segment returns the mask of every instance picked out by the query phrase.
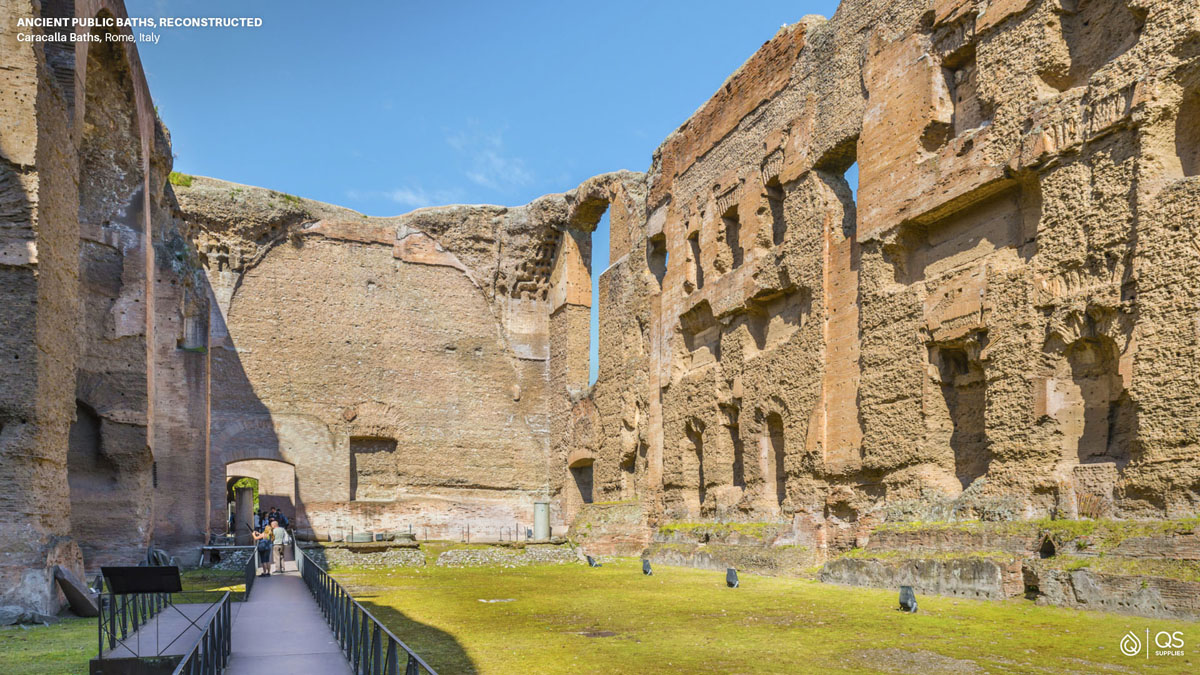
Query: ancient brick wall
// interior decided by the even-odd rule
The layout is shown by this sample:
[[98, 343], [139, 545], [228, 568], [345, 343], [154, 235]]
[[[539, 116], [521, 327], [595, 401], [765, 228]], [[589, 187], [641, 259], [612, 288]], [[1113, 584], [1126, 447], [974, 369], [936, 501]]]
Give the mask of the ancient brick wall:
[[[4, 365], [19, 371], [4, 379], [4, 461], [6, 550], [21, 553], [2, 562], [6, 601], [53, 613], [64, 599], [54, 586], [51, 567], [60, 562], [80, 573], [108, 563], [137, 563], [151, 543], [190, 550], [204, 538], [203, 485], [170, 489], [173, 481], [182, 487], [204, 461], [206, 362], [181, 357], [174, 335], [185, 314], [198, 312], [194, 289], [196, 266], [171, 216], [168, 177], [171, 160], [169, 141], [157, 120], [133, 43], [108, 42], [42, 45], [16, 42], [16, 31], [6, 31], [5, 65], [4, 120], [17, 133], [4, 132], [6, 216], [2, 263], [12, 304], [5, 313], [13, 348]], [[111, 2], [46, 2], [37, 7], [20, 2], [3, 6], [4, 23], [14, 26], [17, 16], [125, 16], [123, 5]], [[167, 466], [157, 472], [153, 431], [159, 428]], [[159, 363], [169, 381], [157, 407], [155, 392]], [[156, 532], [155, 509], [167, 512]]]
[[[661, 293], [651, 286], [649, 349], [641, 368], [603, 370], [593, 393], [605, 441], [593, 465], [597, 500], [627, 497], [619, 471], [628, 454], [623, 437], [660, 439], [662, 478], [638, 498], [663, 518], [790, 519], [819, 544], [848, 545], [865, 522], [954, 512], [958, 517], [1015, 518], [1076, 515], [1081, 500], [1099, 500], [1108, 515], [1133, 517], [1194, 515], [1200, 494], [1190, 383], [1196, 339], [1182, 274], [1196, 250], [1184, 233], [1200, 205], [1188, 190], [1196, 170], [1197, 3], [1106, 0], [947, 1], [843, 4], [831, 20], [810, 17], [781, 30], [660, 148], [651, 167], [644, 270], [661, 279]], [[602, 321], [617, 325], [643, 311], [644, 302], [609, 293], [600, 297]], [[633, 422], [604, 392], [638, 390], [647, 414]], [[602, 363], [620, 359], [623, 344], [602, 339]], [[842, 176], [856, 162], [860, 178], [856, 195]], [[665, 272], [653, 269], [659, 248], [666, 248]]]
[[[295, 465], [295, 509], [302, 527], [311, 527], [317, 536], [370, 529], [390, 530], [434, 528], [445, 535], [471, 524], [475, 537], [498, 537], [498, 528], [532, 521], [533, 500], [547, 498], [548, 442], [545, 389], [548, 348], [548, 248], [543, 225], [531, 222], [526, 209], [462, 208], [393, 219], [368, 219], [347, 211], [256, 189], [197, 178], [192, 187], [177, 189], [186, 219], [197, 224], [198, 248], [204, 253], [213, 294], [210, 503], [213, 524], [224, 520], [224, 466], [237, 460], [276, 459]], [[506, 270], [496, 239], [507, 236], [525, 265]], [[491, 251], [473, 248], [490, 239]]]
[[[18, 43], [12, 31], [0, 35], [0, 77], [3, 81], [0, 112], [7, 125], [0, 137], [0, 250], [0, 279], [6, 300], [3, 312], [0, 405], [0, 549], [7, 553], [0, 562], [0, 604], [18, 604], [44, 612], [56, 612], [60, 599], [51, 579], [55, 563], [82, 572], [80, 551], [71, 538], [65, 477], [68, 430], [73, 413], [74, 373], [76, 359], [75, 320], [78, 306], [77, 283], [76, 159], [70, 145], [60, 142], [69, 135], [69, 121], [62, 94], [50, 78], [42, 49], [28, 43]], [[37, 6], [20, 1], [0, 3], [0, 17], [7, 23], [21, 16], [39, 16]]]

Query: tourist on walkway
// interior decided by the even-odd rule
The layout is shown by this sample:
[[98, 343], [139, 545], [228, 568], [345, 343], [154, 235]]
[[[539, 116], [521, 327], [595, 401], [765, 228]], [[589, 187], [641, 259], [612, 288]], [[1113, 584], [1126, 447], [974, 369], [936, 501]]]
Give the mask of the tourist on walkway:
[[265, 528], [261, 528], [252, 535], [256, 542], [256, 547], [259, 558], [259, 562], [262, 570], [259, 576], [270, 576], [270, 569], [272, 549], [272, 528], [268, 524]]
[[272, 529], [274, 556], [276, 560], [277, 570], [280, 574], [284, 572], [284, 547], [286, 542], [287, 532], [276, 520], [271, 522]]

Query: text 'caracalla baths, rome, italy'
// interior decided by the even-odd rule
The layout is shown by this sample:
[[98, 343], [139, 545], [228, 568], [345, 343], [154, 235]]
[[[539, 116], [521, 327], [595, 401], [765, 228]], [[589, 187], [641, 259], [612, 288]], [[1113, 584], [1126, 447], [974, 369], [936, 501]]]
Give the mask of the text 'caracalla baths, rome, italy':
[[[1200, 614], [1200, 0], [842, 0], [832, 17], [781, 15], [778, 29], [647, 157], [646, 171], [612, 170], [517, 206], [444, 205], [383, 218], [273, 190], [182, 173], [139, 55], [138, 29], [120, 0], [0, 0], [0, 289], [0, 606], [56, 616], [78, 586], [110, 567], [206, 568], [256, 546], [259, 510], [280, 509], [302, 578], [307, 565], [416, 560], [450, 541], [436, 564], [496, 554], [637, 562], [658, 583], [699, 568], [728, 594], [753, 592], [747, 579], [804, 578], [829, 588], [914, 589], [924, 608], [946, 596], [1121, 613], [1136, 638]], [[420, 639], [411, 642], [395, 624], [389, 628], [440, 672], [468, 672]], [[460, 638], [475, 672], [507, 672]], [[609, 662], [574, 672], [658, 672]], [[729, 567], [744, 573], [736, 590], [717, 577]], [[1121, 630], [1101, 653], [1116, 659]], [[557, 153], [571, 154], [571, 139], [553, 139]]]

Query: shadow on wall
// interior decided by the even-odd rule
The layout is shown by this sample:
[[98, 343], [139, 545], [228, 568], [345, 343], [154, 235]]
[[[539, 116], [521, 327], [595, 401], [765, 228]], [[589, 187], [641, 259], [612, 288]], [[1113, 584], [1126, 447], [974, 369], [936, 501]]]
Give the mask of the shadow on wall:
[[[238, 348], [229, 332], [224, 312], [228, 311], [238, 281], [229, 288], [215, 288], [212, 281], [240, 277], [245, 270], [233, 270], [228, 249], [199, 250], [201, 264], [208, 272], [202, 276], [209, 307], [206, 345], [209, 359], [210, 394], [210, 472], [208, 486], [211, 504], [209, 527], [214, 531], [224, 531], [228, 521], [226, 483], [231, 476], [245, 476], [258, 479], [260, 508], [264, 511], [277, 505], [291, 518], [295, 529], [308, 527], [309, 523], [294, 463], [286, 456], [276, 429], [276, 422], [270, 410], [257, 395], [241, 361]], [[172, 191], [169, 196], [174, 212], [181, 211]]]
[[[357, 600], [398, 638], [403, 641], [433, 668], [439, 672], [469, 675], [480, 672], [473, 661], [462, 646], [451, 634], [427, 624], [422, 623], [393, 608], [366, 600], [356, 595]], [[403, 668], [403, 658], [400, 663]]]
[[[137, 562], [151, 541], [155, 466], [148, 439], [148, 348], [145, 316], [151, 306], [146, 297], [145, 221], [150, 198], [145, 189], [146, 163], [134, 79], [124, 46], [118, 42], [95, 42], [87, 49], [78, 172], [78, 289], [82, 330], [74, 376], [76, 405], [67, 448], [67, 483], [69, 487], [71, 533], [83, 553], [86, 567]], [[97, 28], [91, 35], [111, 35], [112, 31]], [[103, 10], [98, 16], [110, 20], [112, 15]]]
[[[206, 274], [205, 279], [211, 309], [208, 348], [210, 363], [210, 451], [212, 459], [210, 463], [209, 490], [213, 502], [208, 522], [213, 531], [223, 531], [227, 522], [226, 481], [230, 476], [243, 475], [260, 479], [260, 508], [265, 510], [278, 505], [294, 522], [294, 527], [308, 527], [308, 520], [294, 466], [284, 455], [271, 412], [256, 394], [241, 362], [237, 348], [228, 332], [215, 291]], [[211, 273], [228, 272], [229, 259], [219, 254], [205, 260]]]

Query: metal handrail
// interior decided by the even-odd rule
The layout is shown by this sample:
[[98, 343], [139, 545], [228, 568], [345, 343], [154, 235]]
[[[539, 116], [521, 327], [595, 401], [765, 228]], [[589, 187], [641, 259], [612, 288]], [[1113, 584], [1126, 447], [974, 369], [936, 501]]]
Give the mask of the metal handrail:
[[181, 660], [171, 675], [216, 675], [224, 671], [230, 657], [232, 632], [231, 596], [229, 591], [225, 591], [217, 609], [202, 632], [197, 642]]
[[433, 669], [368, 611], [330, 575], [316, 563], [297, 545], [293, 543], [296, 561], [305, 582], [314, 596], [323, 615], [329, 623], [342, 650], [357, 675], [402, 675], [399, 669], [399, 658], [401, 651], [408, 656], [403, 675], [438, 674]]
[[242, 602], [249, 602], [252, 587], [257, 576], [257, 547], [255, 547], [243, 568], [244, 580], [244, 592]]
[[106, 635], [109, 650], [115, 649], [117, 645], [127, 639], [166, 607], [173, 602], [169, 593], [136, 594], [123, 594], [101, 593], [98, 599], [100, 610], [98, 614], [98, 658], [104, 658]]

